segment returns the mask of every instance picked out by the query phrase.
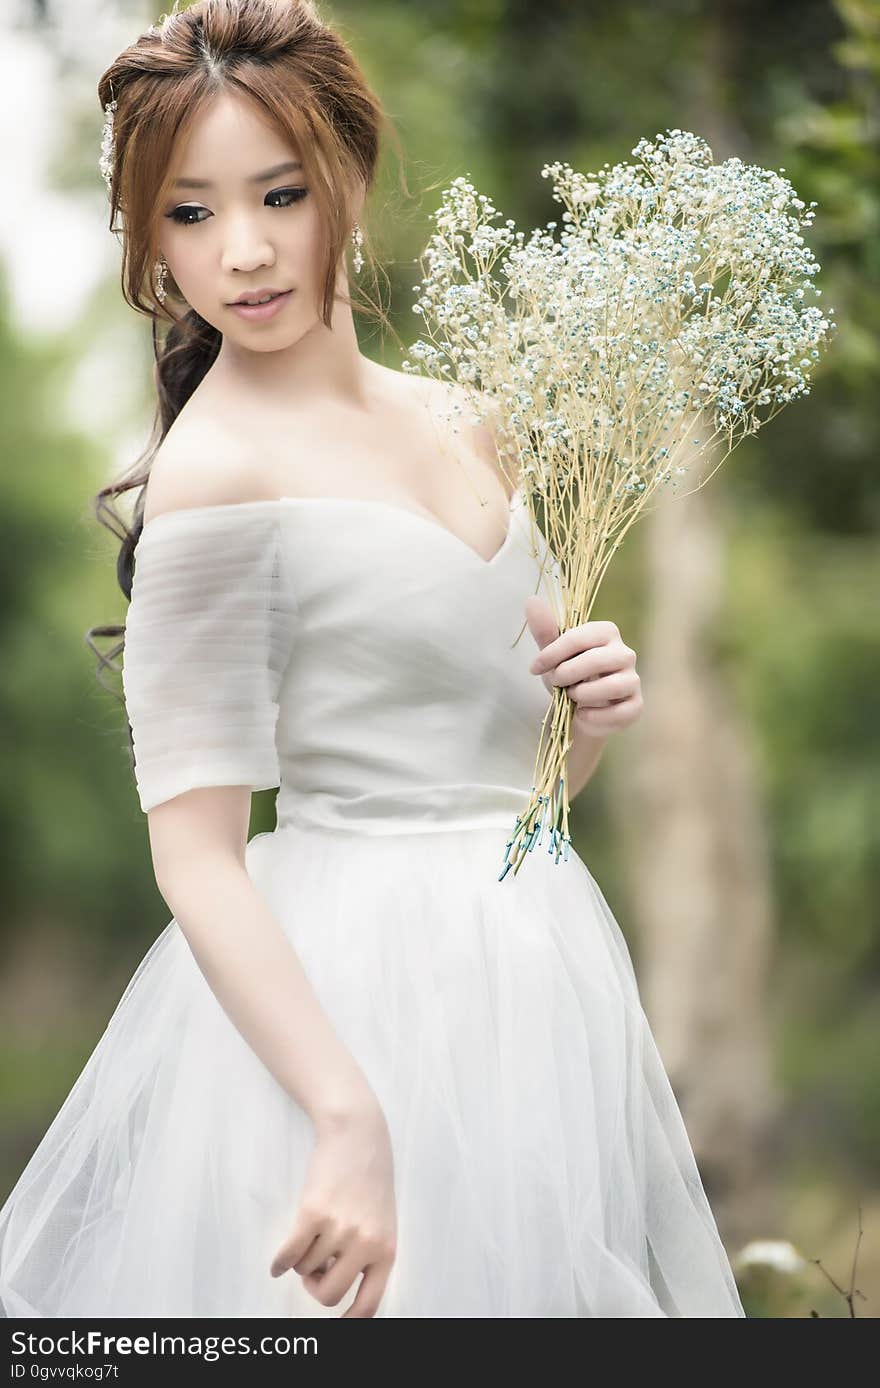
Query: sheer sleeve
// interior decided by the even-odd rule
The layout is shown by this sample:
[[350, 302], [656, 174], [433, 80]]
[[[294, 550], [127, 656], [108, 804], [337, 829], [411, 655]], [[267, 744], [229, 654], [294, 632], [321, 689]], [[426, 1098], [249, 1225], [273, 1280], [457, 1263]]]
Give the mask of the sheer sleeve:
[[144, 812], [192, 787], [243, 784], [256, 791], [280, 785], [280, 771], [275, 736], [281, 682], [290, 652], [298, 609], [286, 576], [280, 502], [258, 501], [199, 507], [162, 513], [146, 524], [138, 540], [123, 651], [123, 691], [132, 735], [138, 796]]

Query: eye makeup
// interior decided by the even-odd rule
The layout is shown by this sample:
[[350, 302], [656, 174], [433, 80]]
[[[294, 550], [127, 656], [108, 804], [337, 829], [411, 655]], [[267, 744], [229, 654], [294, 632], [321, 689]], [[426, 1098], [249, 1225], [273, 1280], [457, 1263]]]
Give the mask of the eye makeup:
[[[166, 218], [182, 226], [191, 226], [199, 224], [207, 218], [198, 218], [194, 220], [187, 220], [188, 215], [208, 210], [200, 205], [194, 204], [182, 204], [165, 214]], [[280, 205], [279, 210], [283, 210], [301, 201], [307, 196], [308, 190], [304, 187], [292, 187], [274, 190], [266, 195], [267, 198], [291, 195], [292, 200]]]

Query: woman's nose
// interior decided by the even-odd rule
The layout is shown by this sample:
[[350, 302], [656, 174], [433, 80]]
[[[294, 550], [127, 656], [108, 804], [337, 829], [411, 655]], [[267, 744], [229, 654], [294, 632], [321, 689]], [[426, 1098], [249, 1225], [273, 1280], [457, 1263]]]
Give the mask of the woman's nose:
[[260, 228], [254, 220], [244, 217], [230, 224], [225, 241], [223, 256], [223, 272], [251, 272], [263, 266], [271, 266], [275, 259], [273, 247], [266, 239], [264, 228]]

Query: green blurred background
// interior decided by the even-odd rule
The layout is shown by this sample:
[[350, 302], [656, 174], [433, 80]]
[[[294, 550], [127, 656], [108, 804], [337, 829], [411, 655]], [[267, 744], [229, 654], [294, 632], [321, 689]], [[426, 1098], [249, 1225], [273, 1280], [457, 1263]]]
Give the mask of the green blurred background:
[[[880, 482], [877, 465], [880, 292], [880, 7], [872, 0], [617, 0], [595, 4], [554, 0], [342, 0], [319, 8], [350, 42], [400, 133], [405, 165], [389, 150], [365, 217], [389, 282], [384, 299], [405, 345], [419, 337], [413, 287], [442, 184], [464, 172], [524, 229], [557, 215], [540, 165], [561, 158], [586, 171], [627, 158], [637, 140], [676, 125], [705, 135], [716, 153], [784, 169], [802, 198], [819, 202], [809, 240], [822, 266], [819, 282], [841, 328], [806, 400], [798, 401], [731, 456], [694, 505], [683, 499], [674, 531], [635, 526], [592, 614], [613, 618], [639, 654], [646, 708], [638, 727], [610, 741], [597, 774], [573, 806], [576, 843], [630, 940], [644, 995], [731, 1256], [760, 1239], [777, 1241], [767, 1257], [801, 1256], [792, 1274], [746, 1258], [735, 1264], [750, 1316], [849, 1315], [847, 1304], [822, 1271], [847, 1284], [862, 1211], [856, 1315], [875, 1316], [880, 1305], [880, 700]], [[146, 829], [130, 775], [121, 706], [97, 683], [85, 629], [126, 616], [114, 571], [116, 545], [91, 516], [92, 493], [145, 447], [153, 411], [149, 325], [124, 307], [100, 174], [97, 77], [117, 51], [164, 11], [154, 4], [19, 0], [1, 19], [8, 203], [0, 224], [0, 382], [3, 434], [0, 624], [3, 641], [1, 832], [6, 843], [0, 969], [0, 1198], [2, 1202], [94, 1047], [132, 970], [170, 916], [153, 882]], [[711, 542], [712, 601], [690, 624], [685, 670], [667, 658], [699, 581], [668, 562], [697, 538]], [[403, 353], [362, 324], [363, 350], [397, 367]], [[698, 947], [680, 931], [696, 899], [708, 901]], [[252, 832], [272, 826], [272, 793], [255, 796]]]

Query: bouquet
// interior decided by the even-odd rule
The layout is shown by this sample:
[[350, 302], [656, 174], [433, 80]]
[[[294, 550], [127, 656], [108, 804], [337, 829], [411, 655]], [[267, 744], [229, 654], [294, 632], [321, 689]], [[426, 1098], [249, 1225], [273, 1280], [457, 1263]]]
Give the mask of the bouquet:
[[[836, 324], [809, 297], [822, 295], [812, 282], [819, 267], [800, 233], [815, 217], [782, 174], [731, 158], [717, 165], [706, 141], [691, 133], [673, 128], [634, 147], [637, 164], [623, 163], [584, 175], [563, 162], [543, 166], [563, 215], [526, 235], [498, 213], [464, 176], [453, 180], [433, 217], [437, 226], [420, 260], [422, 279], [414, 308], [426, 330], [402, 365], [463, 386], [477, 420], [492, 417], [502, 469], [541, 528], [557, 567], [560, 633], [589, 618], [602, 579], [626, 532], [655, 493], [694, 471], [699, 460], [719, 456], [704, 485], [743, 437], [755, 432], [789, 402], [809, 393], [811, 372]], [[519, 867], [547, 828], [554, 860], [568, 859], [569, 835], [565, 768], [574, 708], [565, 688], [556, 686], [540, 734], [530, 795], [508, 839], [499, 880]]]

